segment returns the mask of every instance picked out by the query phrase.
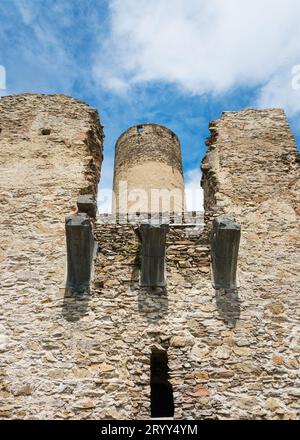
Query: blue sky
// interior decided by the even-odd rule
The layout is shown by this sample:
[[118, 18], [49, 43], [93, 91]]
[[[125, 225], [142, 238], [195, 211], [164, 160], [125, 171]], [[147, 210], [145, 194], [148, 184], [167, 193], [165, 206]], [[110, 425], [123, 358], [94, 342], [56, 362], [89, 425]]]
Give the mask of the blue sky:
[[31, 92], [50, 93], [64, 93], [85, 101], [98, 109], [105, 129], [104, 161], [101, 183], [103, 187], [111, 187], [114, 145], [121, 132], [132, 125], [145, 122], [154, 122], [166, 125], [175, 131], [181, 140], [186, 184], [192, 186], [199, 186], [199, 166], [204, 153], [209, 121], [218, 118], [224, 110], [236, 110], [247, 107], [283, 107], [286, 111], [298, 144], [300, 139], [300, 77], [298, 89], [292, 86], [292, 67], [300, 64], [300, 4], [298, 0], [198, 0], [0, 0], [0, 64], [6, 68], [6, 90], [0, 90], [0, 94]]

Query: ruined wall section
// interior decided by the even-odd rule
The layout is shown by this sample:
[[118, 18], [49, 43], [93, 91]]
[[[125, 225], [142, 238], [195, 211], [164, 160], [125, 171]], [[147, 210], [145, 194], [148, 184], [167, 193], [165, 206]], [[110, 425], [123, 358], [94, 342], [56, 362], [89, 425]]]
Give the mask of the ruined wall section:
[[[283, 112], [279, 110], [261, 111], [249, 110], [224, 114], [220, 121], [211, 124], [213, 135], [209, 142], [208, 156], [203, 162], [208, 165], [204, 178], [207, 223], [204, 232], [189, 236], [186, 229], [170, 226], [167, 245], [167, 288], [165, 294], [139, 288], [139, 265], [138, 242], [132, 226], [97, 224], [97, 233], [102, 245], [96, 265], [98, 274], [94, 286], [93, 309], [103, 323], [102, 342], [103, 363], [100, 368], [99, 383], [106, 391], [101, 400], [104, 411], [94, 398], [89, 417], [101, 415], [119, 418], [150, 418], [150, 356], [152, 347], [167, 350], [175, 408], [174, 418], [215, 419], [298, 419], [300, 413], [299, 394], [300, 372], [299, 267], [299, 213], [297, 200], [299, 179], [298, 153]], [[237, 220], [243, 226], [239, 260], [239, 289], [235, 291], [216, 290], [212, 287], [210, 268], [210, 220], [223, 213], [235, 213]]]
[[221, 209], [225, 212], [233, 209], [240, 211], [244, 204], [255, 206], [271, 199], [275, 202], [285, 200], [295, 211], [299, 206], [299, 154], [296, 148], [294, 138], [290, 130], [284, 111], [280, 109], [260, 110], [253, 110], [250, 109], [238, 112], [223, 112], [221, 119], [210, 123], [211, 137], [207, 140], [208, 152], [202, 163], [203, 179], [203, 185], [205, 192], [205, 209]]
[[[94, 126], [94, 112], [84, 105], [64, 97], [48, 98], [38, 97], [16, 97], [20, 109], [17, 117], [13, 105], [3, 105], [1, 114], [11, 129], [0, 134], [1, 170], [1, 220], [0, 371], [0, 418], [113, 419], [150, 418], [150, 356], [153, 347], [167, 350], [175, 408], [174, 419], [264, 419], [300, 419], [299, 253], [298, 154], [283, 112], [276, 110], [227, 113], [218, 121], [208, 155], [215, 154], [215, 160], [205, 159], [211, 173], [204, 174], [204, 186], [213, 175], [209, 191], [205, 191], [208, 218], [223, 212], [235, 212], [242, 229], [239, 263], [240, 289], [235, 292], [215, 291], [211, 285], [208, 222], [204, 233], [189, 235], [184, 227], [170, 226], [167, 244], [167, 288], [165, 292], [141, 289], [139, 285], [140, 258], [137, 239], [132, 225], [106, 224], [100, 216], [96, 223], [96, 234], [100, 246], [95, 265], [95, 278], [89, 295], [69, 296], [65, 289], [65, 260], [64, 217], [73, 206], [80, 189], [88, 188], [85, 170], [91, 159], [85, 137], [92, 131], [101, 144], [100, 125]], [[22, 126], [34, 111], [39, 120], [40, 110], [44, 115], [36, 130], [31, 129], [32, 123]], [[50, 134], [40, 134], [50, 117], [58, 116]], [[32, 108], [27, 114], [25, 109], [28, 105]], [[50, 105], [54, 112], [47, 113]]]
[[[55, 415], [54, 406], [58, 411], [61, 406], [58, 389], [68, 367], [70, 353], [61, 357], [61, 347], [69, 342], [73, 330], [64, 319], [61, 312], [65, 293], [66, 255], [64, 223], [66, 216], [75, 211], [76, 200], [79, 193], [96, 193], [102, 159], [102, 145], [103, 135], [97, 111], [77, 100], [61, 95], [17, 95], [0, 98], [0, 204], [1, 212], [0, 269], [1, 289], [0, 306], [1, 310], [0, 325], [0, 418], [41, 418]], [[54, 355], [54, 347], [58, 348]]]
[[[91, 330], [95, 347], [90, 347], [87, 352], [90, 362], [85, 371], [86, 378], [95, 378], [96, 383], [90, 382], [90, 388], [95, 394], [90, 394], [94, 407], [89, 412], [88, 417], [97, 418], [146, 419], [150, 418], [150, 358], [152, 348], [167, 350], [170, 370], [170, 380], [172, 384], [175, 402], [175, 419], [198, 416], [202, 403], [199, 397], [191, 396], [196, 386], [202, 383], [203, 377], [199, 370], [200, 352], [204, 346], [200, 336], [204, 334], [204, 328], [197, 317], [208, 310], [206, 293], [202, 291], [209, 269], [209, 249], [203, 237], [187, 235], [184, 227], [171, 226], [167, 238], [167, 290], [141, 288], [139, 284], [140, 270], [139, 242], [134, 232], [134, 225], [103, 224], [103, 219], [99, 216], [97, 226], [97, 237], [101, 245], [96, 264], [96, 276], [89, 304], [96, 322], [101, 326], [101, 332], [97, 331], [97, 326]], [[74, 318], [79, 318], [80, 313], [73, 298], [69, 306]], [[96, 346], [101, 348], [100, 362], [96, 366]], [[86, 395], [88, 390], [86, 379]], [[198, 295], [203, 292], [202, 298]], [[102, 393], [97, 396], [101, 389]]]
[[[208, 152], [202, 163], [204, 196], [206, 216], [212, 218], [223, 213], [234, 214], [242, 229], [238, 270], [240, 288], [237, 295], [216, 291], [217, 304], [224, 301], [223, 314], [233, 310], [235, 303], [239, 316], [236, 326], [231, 335], [230, 351], [223, 344], [224, 366], [228, 366], [230, 371], [240, 370], [240, 383], [234, 382], [240, 398], [235, 399], [227, 394], [227, 398], [232, 401], [232, 407], [240, 410], [235, 414], [238, 418], [246, 411], [248, 417], [263, 418], [264, 408], [268, 409], [268, 418], [298, 418], [300, 409], [297, 386], [300, 382], [300, 310], [299, 305], [300, 285], [300, 240], [299, 236], [300, 216], [300, 157], [284, 111], [280, 109], [258, 110], [249, 109], [238, 112], [223, 112], [221, 119], [210, 123], [211, 137], [207, 140]], [[232, 350], [241, 355], [241, 363], [232, 362]], [[237, 334], [243, 334], [243, 342], [238, 342]], [[242, 348], [235, 349], [235, 344]]]
[[[167, 290], [163, 293], [139, 288], [139, 265], [138, 242], [132, 226], [97, 224], [97, 234], [102, 245], [96, 264], [96, 279], [93, 292], [93, 310], [103, 324], [101, 340], [103, 359], [99, 375], [99, 385], [106, 391], [98, 406], [96, 396], [89, 417], [101, 415], [119, 418], [150, 418], [150, 356], [152, 347], [167, 350], [175, 409], [174, 419], [298, 419], [300, 414], [299, 391], [300, 378], [299, 241], [299, 190], [299, 156], [284, 114], [281, 110], [246, 111], [225, 113], [220, 120], [211, 124], [212, 136], [208, 142], [208, 154], [204, 160], [204, 181], [207, 223], [204, 232], [190, 236], [184, 227], [180, 228], [170, 225], [167, 244]], [[242, 228], [242, 234], [238, 267], [239, 289], [235, 291], [216, 290], [212, 287], [210, 267], [210, 229], [212, 218], [223, 213], [234, 213]]]

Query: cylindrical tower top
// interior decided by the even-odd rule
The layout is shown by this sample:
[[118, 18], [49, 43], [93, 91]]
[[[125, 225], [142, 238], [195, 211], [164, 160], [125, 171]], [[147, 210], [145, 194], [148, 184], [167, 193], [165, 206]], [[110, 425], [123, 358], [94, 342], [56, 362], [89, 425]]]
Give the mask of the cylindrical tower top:
[[[116, 198], [114, 205], [114, 211], [125, 213], [134, 211], [145, 212], [160, 212], [164, 211], [173, 212], [183, 211], [184, 205], [184, 185], [183, 181], [181, 149], [178, 137], [169, 129], [159, 124], [141, 124], [129, 128], [121, 134], [116, 143], [115, 152], [114, 177], [114, 194]], [[168, 196], [170, 198], [169, 205], [166, 200]], [[163, 197], [166, 203], [162, 202]], [[125, 182], [127, 187], [125, 192]]]
[[180, 142], [177, 136], [168, 128], [158, 124], [141, 124], [129, 128], [120, 135], [116, 143], [115, 154], [115, 170], [125, 164], [129, 167], [138, 163], [144, 163], [147, 161], [152, 161], [166, 163], [176, 169], [182, 174], [182, 163]]

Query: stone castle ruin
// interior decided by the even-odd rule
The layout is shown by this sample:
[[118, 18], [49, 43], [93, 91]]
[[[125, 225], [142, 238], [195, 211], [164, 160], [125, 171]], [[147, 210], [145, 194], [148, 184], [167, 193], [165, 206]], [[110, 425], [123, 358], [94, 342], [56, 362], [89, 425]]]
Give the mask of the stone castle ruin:
[[113, 211], [123, 214], [134, 213], [138, 210], [143, 213], [172, 212], [184, 212], [184, 188], [180, 142], [175, 134], [165, 127], [155, 124], [145, 124], [132, 127], [120, 136], [116, 143], [113, 188], [116, 196], [113, 202]]
[[[0, 419], [144, 419], [163, 417], [179, 419], [297, 419], [300, 415], [300, 348], [299, 155], [284, 112], [278, 109], [224, 112], [219, 120], [211, 123], [206, 155], [202, 162], [204, 201], [204, 224], [196, 224], [179, 195], [184, 189], [179, 139], [169, 129], [155, 124], [146, 124], [130, 128], [119, 137], [116, 146], [114, 184], [116, 195], [112, 215], [97, 215], [95, 204], [103, 156], [103, 130], [97, 111], [80, 101], [61, 95], [28, 95], [4, 96], [0, 101], [0, 196], [1, 214], [0, 267], [1, 286], [0, 349]], [[133, 220], [134, 203], [126, 205], [125, 190], [118, 185], [125, 180], [129, 193], [142, 190], [151, 201], [153, 188], [175, 190], [166, 220], [163, 204], [142, 204]]]

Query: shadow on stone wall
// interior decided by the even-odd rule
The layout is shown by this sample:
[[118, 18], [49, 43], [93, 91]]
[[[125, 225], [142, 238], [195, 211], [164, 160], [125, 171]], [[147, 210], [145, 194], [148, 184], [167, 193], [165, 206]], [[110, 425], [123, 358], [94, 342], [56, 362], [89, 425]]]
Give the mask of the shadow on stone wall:
[[81, 293], [71, 292], [69, 288], [66, 287], [65, 291], [64, 300], [62, 308], [62, 314], [65, 319], [70, 322], [75, 322], [79, 320], [86, 315], [88, 309], [88, 305], [90, 296], [88, 291]]
[[131, 276], [130, 287], [131, 291], [138, 292], [138, 305], [139, 313], [147, 318], [149, 323], [157, 321], [164, 318], [168, 312], [168, 294], [166, 288], [158, 287], [152, 287], [154, 288], [146, 287], [140, 287], [139, 282], [141, 261], [140, 258], [140, 247], [136, 254], [132, 271]]
[[216, 303], [218, 311], [220, 315], [223, 320], [229, 327], [234, 328], [236, 324], [240, 317], [240, 302], [237, 290], [216, 289], [215, 291]]
[[132, 273], [131, 271], [130, 290], [132, 291], [137, 291], [135, 290], [139, 289], [139, 280], [141, 263], [140, 250], [140, 244], [136, 252], [135, 258], [133, 264]]
[[138, 291], [138, 307], [140, 315], [144, 315], [149, 323], [158, 321], [165, 318], [168, 313], [168, 293], [166, 288], [156, 287], [158, 288], [145, 288], [140, 287]]

